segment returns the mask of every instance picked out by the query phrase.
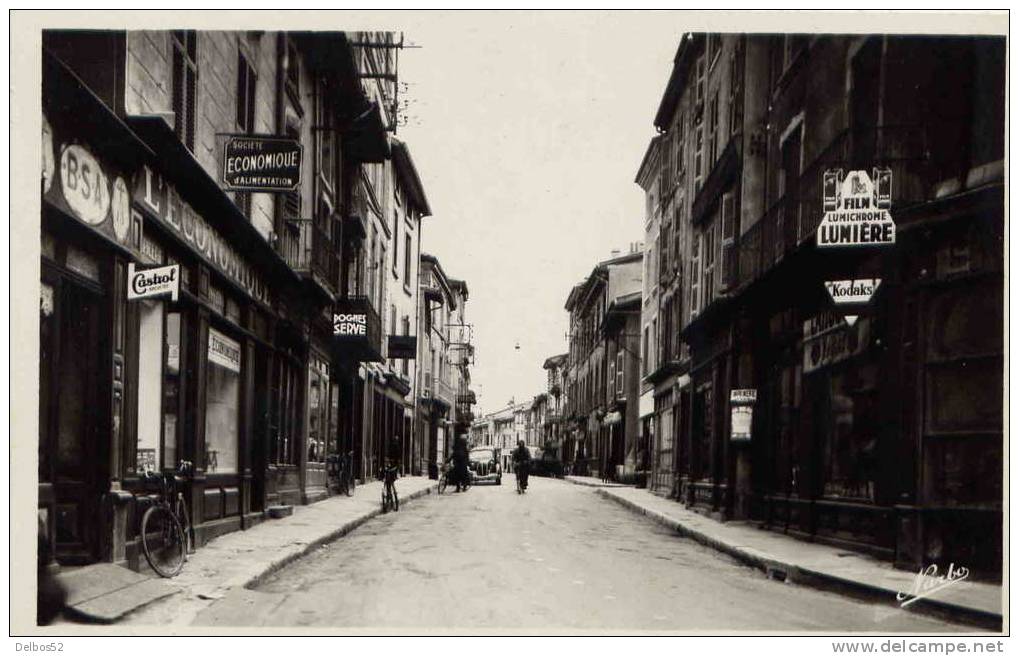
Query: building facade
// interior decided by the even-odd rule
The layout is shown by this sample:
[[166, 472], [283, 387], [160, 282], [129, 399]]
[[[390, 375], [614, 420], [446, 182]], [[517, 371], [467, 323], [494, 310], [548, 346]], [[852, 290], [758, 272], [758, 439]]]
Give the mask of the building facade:
[[[648, 333], [646, 387], [655, 390], [653, 488], [717, 518], [751, 518], [782, 532], [868, 551], [907, 566], [965, 561], [985, 574], [1000, 572], [1002, 519], [1003, 215], [1004, 41], [996, 38], [797, 35], [687, 34], [682, 40], [654, 123], [659, 130], [637, 175], [651, 205], [659, 207], [658, 329]], [[821, 220], [851, 201], [888, 211], [894, 223], [894, 238], [868, 246], [817, 245]], [[856, 301], [849, 318], [825, 287], [852, 281], [872, 281], [869, 302]], [[848, 228], [832, 235], [859, 245]], [[650, 239], [655, 216], [645, 217]]]
[[566, 377], [568, 390], [564, 413], [568, 422], [563, 452], [566, 469], [578, 474], [618, 477], [634, 474], [639, 460], [638, 437], [639, 364], [641, 355], [638, 350], [643, 256], [640, 244], [633, 244], [629, 254], [616, 256], [597, 265], [586, 280], [572, 289], [565, 306], [570, 315], [569, 351]]
[[[199, 545], [224, 532], [253, 525], [274, 505], [313, 502], [329, 495], [326, 460], [353, 451], [356, 475], [371, 478], [381, 464], [386, 436], [409, 436], [407, 396], [413, 409], [414, 350], [401, 359], [386, 337], [413, 338], [416, 327], [418, 247], [421, 217], [430, 212], [405, 145], [395, 140], [396, 39], [389, 33], [324, 33], [152, 31], [44, 32], [43, 47], [42, 273], [40, 311], [40, 513], [57, 563], [138, 562], [138, 522], [149, 501], [145, 472], [174, 470], [182, 460], [195, 464], [184, 490]], [[230, 178], [236, 142], [251, 148], [291, 147], [292, 178]], [[177, 266], [179, 291], [171, 297], [139, 298], [135, 270]], [[357, 334], [337, 331], [348, 323], [358, 324]], [[388, 410], [377, 398], [398, 398]]]

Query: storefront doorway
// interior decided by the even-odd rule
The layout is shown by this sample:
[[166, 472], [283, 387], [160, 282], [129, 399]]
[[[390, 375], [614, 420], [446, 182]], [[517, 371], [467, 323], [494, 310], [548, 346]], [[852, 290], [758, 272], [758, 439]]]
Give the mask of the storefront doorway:
[[[43, 264], [40, 309], [40, 402], [39, 469], [40, 495], [48, 498], [45, 511], [55, 559], [62, 564], [84, 564], [98, 560], [100, 547], [99, 501], [105, 481], [101, 469], [103, 454], [99, 444], [106, 413], [100, 395], [101, 355], [107, 342], [99, 327], [109, 323], [101, 320], [104, 306], [99, 284], [93, 285]], [[99, 275], [97, 266], [94, 270], [97, 284]]]

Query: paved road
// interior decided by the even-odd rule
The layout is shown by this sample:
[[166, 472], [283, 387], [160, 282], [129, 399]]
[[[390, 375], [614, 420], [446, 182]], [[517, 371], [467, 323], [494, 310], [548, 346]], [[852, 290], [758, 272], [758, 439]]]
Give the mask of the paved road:
[[969, 629], [892, 608], [852, 600], [839, 595], [770, 580], [761, 573], [697, 543], [682, 538], [594, 493], [593, 489], [547, 479], [533, 479], [529, 493], [517, 496], [513, 484], [472, 488], [468, 493], [425, 497], [377, 519], [272, 576], [256, 590], [239, 590], [216, 602], [196, 623], [242, 626], [383, 627], [406, 629], [437, 627], [526, 629], [680, 631], [707, 630], [752, 631], [965, 631]]

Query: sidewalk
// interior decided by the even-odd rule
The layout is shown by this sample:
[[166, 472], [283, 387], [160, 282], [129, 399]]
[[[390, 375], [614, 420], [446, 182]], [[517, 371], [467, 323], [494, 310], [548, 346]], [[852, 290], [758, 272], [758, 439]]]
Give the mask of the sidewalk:
[[[374, 481], [357, 487], [352, 497], [335, 496], [307, 506], [295, 506], [292, 516], [280, 519], [268, 519], [247, 530], [236, 531], [216, 538], [190, 556], [181, 573], [173, 579], [152, 578], [112, 564], [102, 564], [61, 575], [60, 580], [71, 587], [69, 600], [76, 610], [101, 622], [125, 621], [130, 624], [187, 625], [198, 613], [233, 589], [253, 587], [270, 574], [349, 532], [381, 513], [382, 482]], [[404, 477], [397, 481], [401, 513], [406, 502], [435, 491], [436, 482], [424, 477]], [[103, 585], [101, 581], [110, 581], [110, 572], [117, 573], [118, 586]]]
[[[747, 522], [719, 522], [689, 510], [675, 501], [659, 497], [644, 489], [615, 486], [619, 489], [599, 489], [595, 492], [703, 544], [715, 548], [767, 573], [769, 577], [793, 583], [865, 596], [873, 600], [888, 603], [890, 611], [901, 607], [895, 596], [900, 592], [910, 593], [916, 584], [917, 572], [897, 569], [889, 562], [830, 546], [805, 541], [764, 529]], [[937, 614], [997, 631], [1002, 630], [1002, 587], [995, 584], [960, 580], [906, 606], [905, 610]]]
[[582, 476], [576, 476], [571, 475], [563, 477], [565, 481], [578, 485], [601, 488], [614, 488], [631, 487], [625, 485], [613, 482], [605, 482], [596, 477]]

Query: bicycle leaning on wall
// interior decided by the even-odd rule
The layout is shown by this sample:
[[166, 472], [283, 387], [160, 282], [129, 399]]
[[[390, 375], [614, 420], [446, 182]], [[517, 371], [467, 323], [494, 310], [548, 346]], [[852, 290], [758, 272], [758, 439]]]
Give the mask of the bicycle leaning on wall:
[[140, 531], [143, 553], [150, 566], [161, 576], [168, 578], [175, 576], [181, 571], [189, 553], [194, 553], [194, 533], [181, 487], [179, 477], [189, 476], [193, 467], [190, 461], [181, 461], [175, 472], [145, 472], [144, 479], [158, 481], [160, 489], [154, 498], [154, 503], [145, 512], [142, 518]]

